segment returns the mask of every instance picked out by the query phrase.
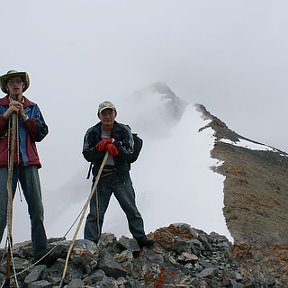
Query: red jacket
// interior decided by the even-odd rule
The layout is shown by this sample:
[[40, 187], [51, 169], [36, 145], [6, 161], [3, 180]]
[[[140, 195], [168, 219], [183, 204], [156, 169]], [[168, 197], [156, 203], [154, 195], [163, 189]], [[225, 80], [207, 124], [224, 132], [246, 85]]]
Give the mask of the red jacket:
[[[30, 118], [23, 122], [19, 116], [18, 119], [18, 137], [15, 144], [14, 164], [27, 166], [28, 165], [36, 165], [41, 168], [41, 166], [35, 142], [41, 141], [48, 133], [48, 127], [46, 124], [38, 106], [38, 105], [32, 102], [25, 97], [24, 98], [24, 113]], [[0, 166], [8, 166], [8, 135], [9, 119], [5, 119], [3, 116], [4, 112], [8, 109], [9, 105], [9, 97], [7, 96], [0, 99]]]

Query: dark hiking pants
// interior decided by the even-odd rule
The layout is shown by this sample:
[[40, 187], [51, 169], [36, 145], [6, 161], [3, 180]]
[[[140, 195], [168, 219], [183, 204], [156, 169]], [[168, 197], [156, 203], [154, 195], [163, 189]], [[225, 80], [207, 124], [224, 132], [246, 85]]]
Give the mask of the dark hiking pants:
[[112, 193], [114, 194], [121, 207], [125, 213], [128, 221], [129, 229], [131, 233], [134, 238], [140, 238], [145, 236], [143, 220], [136, 206], [135, 199], [135, 194], [130, 177], [126, 177], [126, 182], [119, 176], [117, 172], [107, 174], [103, 173], [98, 184], [96, 191], [93, 196], [90, 202], [90, 211], [86, 219], [86, 222], [84, 230], [84, 238], [92, 241], [97, 243], [100, 237], [102, 229], [104, 218], [105, 213], [108, 207], [109, 203]]
[[[47, 249], [47, 239], [46, 234], [43, 223], [44, 217], [44, 211], [42, 201], [40, 182], [39, 177], [38, 170], [37, 166], [26, 166], [24, 167], [14, 166], [13, 173], [12, 189], [14, 198], [17, 182], [19, 181], [21, 185], [23, 192], [25, 198], [28, 205], [28, 211], [30, 216], [31, 226], [31, 234], [33, 249], [33, 256], [38, 257], [45, 253]], [[6, 226], [7, 218], [7, 200], [8, 196], [7, 191], [7, 177], [8, 172], [7, 167], [0, 167], [0, 241], [2, 240], [3, 234]]]

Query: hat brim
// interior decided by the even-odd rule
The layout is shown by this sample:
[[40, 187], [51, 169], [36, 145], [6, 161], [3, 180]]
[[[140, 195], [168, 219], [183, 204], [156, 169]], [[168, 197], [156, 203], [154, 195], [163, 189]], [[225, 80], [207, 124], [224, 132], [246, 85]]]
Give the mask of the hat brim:
[[100, 109], [99, 108], [98, 113], [104, 112], [103, 111], [108, 109], [112, 110], [116, 112], [116, 109], [111, 107], [105, 107]]
[[23, 79], [25, 86], [23, 90], [24, 93], [28, 88], [30, 84], [30, 82], [29, 77], [27, 72], [15, 72], [17, 73], [6, 74], [1, 76], [0, 79], [1, 89], [4, 93], [8, 94], [8, 92], [6, 88], [8, 78], [15, 77], [19, 76]]

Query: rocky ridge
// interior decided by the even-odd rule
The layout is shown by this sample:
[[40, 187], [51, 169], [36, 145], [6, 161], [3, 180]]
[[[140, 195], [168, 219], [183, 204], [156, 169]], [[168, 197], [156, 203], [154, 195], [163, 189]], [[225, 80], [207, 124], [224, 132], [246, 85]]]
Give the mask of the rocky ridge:
[[[224, 204], [223, 213], [226, 220], [227, 227], [234, 240], [233, 248], [238, 258], [246, 271], [269, 282], [269, 279], [278, 279], [279, 283], [273, 287], [288, 287], [288, 212], [288, 183], [287, 179], [288, 171], [288, 154], [280, 150], [246, 138], [229, 129], [225, 123], [207, 111], [203, 105], [197, 105], [198, 110], [202, 113], [203, 117], [210, 120], [209, 124], [201, 129], [211, 127], [214, 131], [215, 142], [211, 153], [211, 157], [221, 160], [222, 164], [217, 167], [213, 167], [214, 171], [225, 176], [224, 187]], [[237, 144], [242, 141], [246, 141], [248, 147]], [[256, 149], [249, 149], [249, 144], [256, 145]]]
[[[149, 235], [157, 241], [152, 247], [140, 249], [136, 241], [127, 237], [116, 238], [113, 234], [103, 234], [97, 246], [89, 240], [76, 240], [69, 259], [67, 272], [62, 287], [73, 288], [82, 287], [172, 287], [270, 287], [277, 284], [277, 279], [261, 279], [249, 274], [239, 263], [239, 253], [225, 237], [213, 232], [209, 235], [203, 231], [196, 229], [185, 223], [177, 223], [158, 229]], [[49, 253], [42, 262], [33, 264], [31, 242], [29, 241], [15, 245], [13, 249], [14, 265], [17, 281], [11, 276], [10, 287], [46, 288], [51, 287], [59, 287], [65, 263], [66, 257], [71, 241], [56, 239], [49, 239]], [[1, 283], [5, 282], [6, 264], [6, 254], [2, 251], [0, 277]]]

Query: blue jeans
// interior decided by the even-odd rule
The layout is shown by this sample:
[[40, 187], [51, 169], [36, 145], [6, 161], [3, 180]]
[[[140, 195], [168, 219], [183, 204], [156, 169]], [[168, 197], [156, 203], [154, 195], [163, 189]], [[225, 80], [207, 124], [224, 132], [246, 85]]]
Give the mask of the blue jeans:
[[103, 173], [98, 183], [97, 188], [90, 202], [90, 211], [86, 219], [86, 222], [84, 230], [84, 238], [97, 243], [101, 234], [105, 213], [108, 207], [110, 199], [113, 193], [125, 213], [128, 220], [129, 230], [134, 238], [140, 238], [145, 236], [143, 220], [136, 206], [135, 199], [135, 195], [130, 176], [123, 178], [119, 176], [117, 172], [112, 173], [104, 174]]
[[[13, 173], [12, 189], [14, 197], [17, 184], [18, 180], [20, 182], [23, 192], [25, 198], [28, 205], [28, 211], [30, 216], [31, 224], [31, 234], [33, 249], [33, 256], [36, 257], [40, 256], [47, 251], [47, 239], [46, 234], [43, 223], [44, 217], [44, 211], [42, 201], [40, 182], [39, 177], [38, 170], [37, 166], [26, 166], [24, 167], [14, 166]], [[7, 214], [7, 173], [8, 175], [7, 167], [0, 167], [0, 241], [2, 240], [3, 234], [6, 226]]]

